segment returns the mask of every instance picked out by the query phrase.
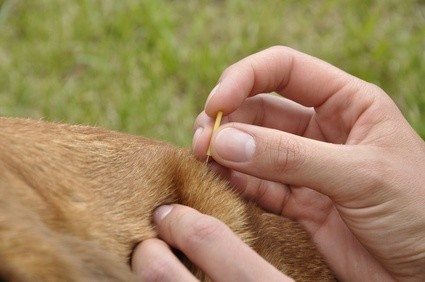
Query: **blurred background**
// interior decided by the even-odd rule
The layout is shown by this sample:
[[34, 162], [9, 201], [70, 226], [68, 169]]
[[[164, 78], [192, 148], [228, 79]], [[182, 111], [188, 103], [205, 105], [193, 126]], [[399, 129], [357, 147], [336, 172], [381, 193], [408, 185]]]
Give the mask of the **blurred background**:
[[246, 0], [212, 1], [190, 0], [183, 1], [161, 0], [0, 0], [0, 115], [39, 118], [55, 121], [94, 125], [169, 141], [182, 146], [190, 146], [193, 121], [204, 105], [204, 101], [225, 67], [250, 54], [274, 45], [287, 45], [323, 59], [363, 79], [377, 84], [393, 97], [408, 120], [424, 139], [425, 135], [425, 0], [387, 0], [365, 1], [350, 0], [294, 1], [272, 0], [256, 1]]

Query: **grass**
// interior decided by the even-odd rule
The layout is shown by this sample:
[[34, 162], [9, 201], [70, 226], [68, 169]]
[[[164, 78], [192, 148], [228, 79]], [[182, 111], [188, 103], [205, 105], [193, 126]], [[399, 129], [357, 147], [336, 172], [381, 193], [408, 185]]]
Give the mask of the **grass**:
[[357, 76], [379, 85], [391, 95], [409, 121], [421, 135], [425, 137], [425, 31], [425, 2], [418, 0], [395, 0], [357, 1], [353, 0], [293, 1], [270, 0], [262, 1], [243, 0], [217, 1], [190, 0], [186, 1], [158, 0], [76, 0], [72, 1], [60, 0], [0, 0], [0, 115], [18, 116], [102, 126], [108, 128], [170, 141], [187, 147], [191, 141], [193, 121], [224, 68], [234, 62], [252, 53], [273, 45], [287, 45], [321, 58]]

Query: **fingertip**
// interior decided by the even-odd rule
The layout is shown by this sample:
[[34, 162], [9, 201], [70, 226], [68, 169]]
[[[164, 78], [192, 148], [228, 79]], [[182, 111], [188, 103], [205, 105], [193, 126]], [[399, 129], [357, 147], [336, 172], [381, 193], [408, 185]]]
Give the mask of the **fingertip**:
[[221, 96], [221, 83], [219, 82], [212, 90], [208, 96], [206, 101], [205, 103], [204, 112], [207, 116], [211, 118], [215, 118], [218, 112], [223, 110], [219, 108], [221, 103], [221, 106], [223, 106], [221, 102], [217, 104], [216, 101], [216, 96]]
[[205, 111], [202, 111], [196, 118], [194, 125], [194, 128], [195, 130], [200, 127], [204, 127], [204, 128], [213, 123], [213, 119], [206, 114]]
[[174, 206], [172, 205], [163, 205], [155, 209], [155, 210], [153, 214], [153, 222], [156, 224], [160, 224], [163, 219], [173, 210]]
[[206, 106], [208, 105], [210, 101], [214, 96], [216, 94], [220, 87], [220, 81], [211, 91], [207, 98], [206, 102]]
[[168, 248], [165, 242], [155, 238], [151, 238], [143, 241], [138, 244], [133, 251], [131, 259], [131, 268], [134, 273], [138, 276], [143, 276], [143, 267], [148, 263], [147, 258], [151, 257], [155, 257], [159, 250], [163, 248]]
[[205, 161], [207, 152], [209, 146], [212, 133], [212, 128], [211, 127], [207, 128], [203, 128], [201, 133], [198, 132], [199, 135], [193, 138], [195, 139], [192, 145], [192, 151], [197, 159], [201, 161]]
[[143, 262], [143, 259], [147, 256], [151, 254], [156, 252], [158, 248], [158, 244], [162, 244], [166, 247], [168, 248], [168, 245], [164, 242], [158, 239], [154, 238], [150, 238], [141, 242], [137, 245], [133, 251], [131, 261], [131, 268], [136, 272], [138, 271], [140, 266]]
[[196, 152], [198, 146], [197, 146], [199, 138], [200, 138], [204, 130], [204, 128], [203, 127], [200, 127], [196, 128], [193, 136], [192, 143], [192, 151], [195, 152]]
[[224, 116], [228, 115], [237, 109], [250, 94], [252, 87], [251, 79], [248, 79], [249, 75], [246, 70], [241, 70], [232, 66], [225, 70], [225, 73], [220, 80], [219, 84], [213, 89], [208, 97], [205, 105], [204, 112], [210, 117], [215, 119], [219, 111], [223, 112]]
[[214, 119], [210, 118], [204, 111], [197, 116], [194, 126], [194, 135], [192, 141], [192, 151], [197, 159], [201, 161], [205, 161], [207, 152], [209, 145], [212, 133], [213, 123], [214, 125]]

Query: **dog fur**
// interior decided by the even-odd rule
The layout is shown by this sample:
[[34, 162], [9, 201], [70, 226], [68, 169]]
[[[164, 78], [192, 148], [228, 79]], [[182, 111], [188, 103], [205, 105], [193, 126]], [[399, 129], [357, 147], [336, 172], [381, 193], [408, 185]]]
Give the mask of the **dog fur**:
[[[76, 126], [24, 119], [0, 118], [0, 280], [11, 281], [135, 281], [129, 265], [132, 251], [139, 242], [157, 236], [151, 221], [152, 211], [161, 204], [179, 203], [190, 206], [204, 213], [212, 215], [227, 224], [233, 231], [262, 256], [280, 270], [298, 281], [335, 281], [334, 277], [303, 228], [295, 222], [265, 212], [253, 204], [241, 200], [227, 183], [208, 170], [206, 165], [196, 160], [188, 150], [150, 139], [113, 132], [99, 128]], [[189, 268], [202, 280], [208, 279], [200, 270], [186, 261]]]

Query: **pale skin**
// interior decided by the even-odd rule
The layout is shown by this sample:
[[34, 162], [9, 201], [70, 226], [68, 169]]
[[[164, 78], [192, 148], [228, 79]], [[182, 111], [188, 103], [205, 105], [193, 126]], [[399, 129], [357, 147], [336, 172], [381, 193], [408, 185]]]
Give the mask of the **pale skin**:
[[[386, 93], [376, 86], [354, 77], [323, 61], [286, 47], [273, 47], [243, 59], [226, 69], [207, 100], [204, 111], [196, 119], [193, 151], [200, 160], [204, 160], [210, 138], [212, 157], [222, 173], [240, 192], [243, 197], [254, 200], [266, 210], [298, 221], [305, 227], [339, 279], [343, 281], [425, 281], [425, 167], [425, 143], [412, 128]], [[139, 245], [133, 257], [133, 268], [140, 277], [151, 279], [159, 277], [166, 281], [189, 281], [195, 279], [174, 256], [168, 246], [179, 248], [215, 281], [228, 281], [236, 277], [248, 277], [254, 280], [289, 280], [241, 242], [226, 226], [217, 220], [184, 206], [175, 205], [158, 208], [154, 216], [161, 239], [148, 240]], [[223, 111], [223, 125], [211, 136], [213, 121], [218, 111]], [[245, 253], [232, 260], [225, 260], [236, 253]], [[275, 91], [280, 95], [261, 94]]]

